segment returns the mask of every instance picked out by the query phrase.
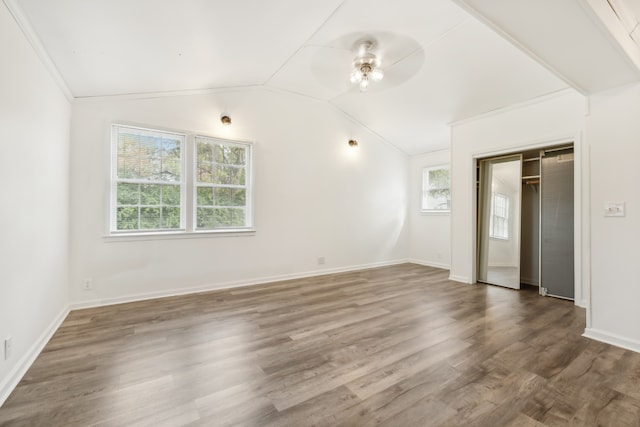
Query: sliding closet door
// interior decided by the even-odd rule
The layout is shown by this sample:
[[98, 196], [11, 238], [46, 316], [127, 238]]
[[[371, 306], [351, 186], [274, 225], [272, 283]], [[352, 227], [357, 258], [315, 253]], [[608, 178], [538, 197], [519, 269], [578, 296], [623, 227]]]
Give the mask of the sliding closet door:
[[520, 289], [520, 257], [521, 177], [522, 155], [516, 155], [480, 161], [480, 181], [478, 227], [479, 232], [478, 241], [478, 281], [516, 289]]
[[570, 299], [574, 299], [574, 160], [573, 149], [546, 153], [542, 159], [541, 168], [541, 285], [544, 294]]

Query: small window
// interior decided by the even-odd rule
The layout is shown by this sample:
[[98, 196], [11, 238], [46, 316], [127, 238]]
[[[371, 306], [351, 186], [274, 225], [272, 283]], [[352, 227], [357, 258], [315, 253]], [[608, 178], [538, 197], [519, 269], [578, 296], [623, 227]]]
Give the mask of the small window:
[[118, 125], [114, 125], [112, 134], [114, 159], [112, 163], [111, 216], [111, 232], [142, 232], [176, 230], [184, 229], [184, 185], [183, 158], [185, 135], [175, 133]]
[[491, 207], [490, 226], [490, 238], [509, 240], [509, 225], [510, 203], [510, 198], [506, 195], [494, 192], [492, 195]]
[[194, 180], [195, 218], [194, 222], [196, 230], [233, 229], [250, 227], [249, 197], [250, 167], [250, 145], [201, 136], [196, 136], [195, 141], [196, 151]]
[[446, 212], [450, 211], [451, 205], [450, 178], [450, 170], [447, 164], [442, 166], [430, 167], [423, 169], [422, 198], [421, 209], [425, 212]]

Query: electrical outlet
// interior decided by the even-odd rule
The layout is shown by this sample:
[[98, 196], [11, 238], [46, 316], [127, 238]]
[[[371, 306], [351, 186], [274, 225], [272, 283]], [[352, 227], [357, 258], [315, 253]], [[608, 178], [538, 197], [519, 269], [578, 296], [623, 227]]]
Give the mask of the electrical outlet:
[[93, 282], [92, 278], [85, 278], [83, 281], [84, 290], [92, 290], [93, 288]]
[[325, 263], [325, 257], [321, 256], [323, 257], [318, 257], [317, 261], [318, 265], [324, 265]]
[[7, 360], [11, 357], [13, 346], [13, 341], [11, 336], [9, 336], [5, 338], [4, 345], [4, 359]]

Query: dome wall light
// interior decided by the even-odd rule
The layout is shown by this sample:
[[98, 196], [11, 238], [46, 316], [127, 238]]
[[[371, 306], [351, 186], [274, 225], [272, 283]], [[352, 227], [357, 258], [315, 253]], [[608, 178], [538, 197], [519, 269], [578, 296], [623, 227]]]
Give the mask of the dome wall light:
[[384, 77], [384, 73], [380, 66], [380, 60], [372, 53], [370, 51], [373, 45], [372, 41], [364, 41], [358, 48], [358, 54], [353, 63], [353, 69], [350, 75], [350, 81], [354, 84], [358, 84], [361, 91], [365, 91], [369, 88], [371, 81], [376, 82], [380, 81]]
[[220, 118], [221, 123], [226, 126], [230, 126], [232, 123], [230, 116], [227, 114], [223, 113]]

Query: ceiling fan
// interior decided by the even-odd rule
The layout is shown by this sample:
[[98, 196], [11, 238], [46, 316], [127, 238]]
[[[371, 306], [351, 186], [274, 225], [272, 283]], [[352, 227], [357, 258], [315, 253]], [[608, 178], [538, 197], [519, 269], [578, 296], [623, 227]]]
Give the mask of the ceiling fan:
[[373, 42], [369, 40], [364, 40], [358, 48], [358, 53], [353, 62], [353, 66], [354, 68], [350, 75], [350, 79], [351, 83], [358, 83], [360, 91], [366, 91], [369, 87], [371, 82], [380, 82], [384, 76], [384, 73], [381, 67], [381, 63], [377, 56], [372, 52]]
[[422, 67], [424, 60], [424, 51], [416, 40], [400, 34], [384, 32], [374, 32], [370, 33], [351, 33], [321, 44], [308, 47], [315, 50], [310, 64], [313, 78], [324, 87], [333, 91], [333, 97], [367, 91], [377, 93], [401, 85], [415, 75]]

